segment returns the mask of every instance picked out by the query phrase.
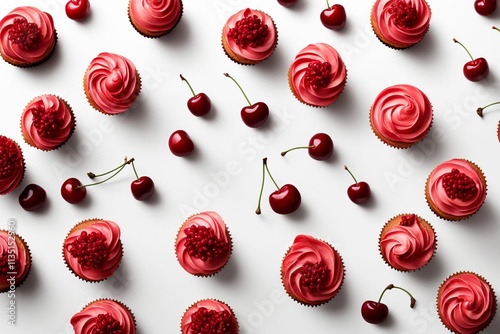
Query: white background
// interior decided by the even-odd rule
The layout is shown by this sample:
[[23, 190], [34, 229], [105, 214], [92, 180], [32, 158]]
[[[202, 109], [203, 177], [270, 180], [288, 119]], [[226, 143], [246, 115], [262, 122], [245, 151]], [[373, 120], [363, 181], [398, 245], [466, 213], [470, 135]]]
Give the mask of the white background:
[[[121, 300], [135, 312], [139, 334], [178, 333], [181, 316], [190, 304], [201, 298], [217, 298], [230, 304], [239, 320], [241, 333], [446, 333], [435, 309], [436, 291], [443, 280], [455, 271], [470, 270], [481, 274], [500, 292], [498, 205], [500, 195], [497, 135], [498, 108], [487, 109], [483, 120], [476, 115], [476, 107], [500, 100], [500, 34], [490, 26], [500, 23], [500, 10], [490, 18], [478, 16], [471, 1], [429, 0], [432, 11], [431, 29], [420, 44], [408, 50], [393, 50], [378, 42], [368, 23], [372, 1], [343, 1], [349, 21], [341, 33], [324, 29], [318, 17], [326, 2], [299, 0], [295, 7], [285, 8], [273, 0], [244, 1], [240, 0], [184, 1], [184, 17], [172, 33], [158, 40], [141, 37], [128, 22], [126, 0], [91, 1], [91, 16], [82, 23], [66, 18], [63, 0], [0, 1], [1, 17], [19, 5], [34, 5], [52, 14], [58, 34], [57, 50], [51, 59], [37, 68], [23, 69], [0, 62], [1, 133], [14, 139], [21, 144], [27, 165], [24, 181], [14, 192], [0, 198], [0, 228], [7, 228], [8, 219], [15, 219], [18, 233], [29, 243], [34, 264], [28, 280], [16, 291], [17, 327], [7, 326], [7, 316], [0, 317], [0, 333], [72, 334], [69, 319], [92, 299], [107, 297]], [[309, 234], [332, 244], [344, 258], [346, 274], [341, 292], [328, 304], [313, 308], [299, 305], [285, 294], [280, 281], [280, 262], [297, 234]], [[407, 150], [392, 149], [379, 141], [369, 128], [368, 112], [373, 99], [384, 87], [400, 83], [414, 84], [426, 93], [434, 106], [434, 122], [426, 140]], [[76, 222], [95, 217], [112, 220], [120, 224], [125, 255], [116, 274], [102, 283], [85, 283], [72, 275], [62, 260], [62, 241], [69, 230]], [[488, 181], [487, 201], [478, 213], [466, 221], [449, 222], [436, 217], [425, 203], [424, 184], [428, 173], [440, 162], [453, 158], [471, 159], [483, 169]], [[228, 225], [235, 245], [228, 265], [218, 275], [203, 279], [187, 274], [176, 261], [174, 249], [175, 233], [188, 215], [205, 210], [216, 210]], [[313, 108], [300, 104], [290, 93], [287, 82], [287, 69], [297, 52], [310, 43], [327, 42], [339, 50], [348, 69], [347, 86], [338, 101], [328, 108]], [[120, 116], [105, 116], [90, 108], [82, 89], [83, 72], [93, 57], [104, 51], [121, 54], [134, 61], [143, 80], [141, 96], [131, 110]], [[418, 272], [402, 273], [388, 267], [378, 252], [378, 235], [383, 225], [391, 216], [409, 211], [420, 215], [434, 225], [439, 243], [433, 260]], [[224, 55], [219, 37], [226, 17], [245, 7], [264, 10], [274, 18], [279, 34], [279, 43], [273, 57], [256, 66], [236, 65]], [[78, 123], [73, 137], [59, 150], [44, 153], [23, 143], [19, 125], [22, 108], [35, 96], [48, 93], [59, 95], [71, 103]], [[63, 180], [74, 176], [85, 182], [87, 171], [102, 172], [117, 166], [125, 156], [136, 158], [137, 172], [154, 178], [157, 194], [148, 202], [135, 201], [128, 188], [134, 174], [129, 167], [109, 183], [88, 189], [87, 199], [80, 205], [67, 204], [58, 193]], [[293, 183], [300, 191], [304, 202], [292, 215], [279, 216], [270, 209], [267, 197], [275, 188], [267, 179], [261, 216], [254, 215], [261, 179], [263, 157], [268, 157], [269, 167], [278, 184]], [[389, 282], [409, 289], [418, 301], [414, 309], [410, 309], [408, 296], [398, 290], [387, 292], [383, 300], [390, 308], [390, 318], [378, 327], [364, 322], [359, 312], [363, 300], [376, 299]], [[265, 101], [271, 109], [270, 123], [261, 129], [247, 128], [238, 113], [246, 103], [235, 84], [221, 73], [228, 72], [241, 84], [252, 102]], [[315, 161], [304, 151], [295, 151], [282, 158], [279, 153], [289, 147], [307, 144], [311, 135], [326, 131], [335, 143], [335, 155], [327, 162]], [[454, 37], [463, 42], [475, 57], [485, 57], [490, 63], [490, 76], [478, 84], [466, 81], [461, 66], [470, 59], [461, 47], [451, 41]], [[23, 187], [32, 182], [42, 185], [48, 193], [48, 204], [40, 213], [25, 212], [16, 201]], [[183, 74], [198, 92], [203, 91], [212, 98], [213, 107], [210, 116], [201, 119], [190, 114], [185, 104], [191, 93], [178, 74]], [[186, 159], [171, 155], [167, 145], [169, 135], [176, 129], [185, 129], [195, 142], [196, 152]], [[372, 200], [362, 207], [351, 203], [345, 191], [353, 181], [343, 167], [346, 163], [359, 180], [366, 180], [372, 187]], [[6, 294], [0, 295], [0, 313], [6, 316], [9, 300]], [[498, 315], [485, 333], [499, 333], [500, 323]]]

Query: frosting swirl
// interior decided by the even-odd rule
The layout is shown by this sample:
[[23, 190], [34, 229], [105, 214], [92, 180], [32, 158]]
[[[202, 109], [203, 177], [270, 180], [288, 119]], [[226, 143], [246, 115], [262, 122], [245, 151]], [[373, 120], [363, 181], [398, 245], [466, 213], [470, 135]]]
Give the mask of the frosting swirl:
[[493, 290], [489, 284], [475, 274], [466, 272], [451, 275], [442, 285], [439, 290], [437, 304], [440, 318], [445, 326], [456, 333], [467, 334], [477, 333], [486, 327], [492, 319], [496, 310], [496, 300]]
[[88, 94], [95, 104], [104, 112], [110, 114], [117, 114], [126, 111], [133, 103], [139, 94], [140, 90], [140, 79], [135, 66], [130, 60], [123, 56], [111, 53], [103, 52], [91, 61], [86, 73], [85, 87]]
[[[56, 40], [56, 33], [52, 16], [47, 13], [42, 11], [35, 7], [27, 6], [22, 6], [14, 9], [0, 21], [0, 50], [2, 55], [22, 65], [32, 64], [40, 62], [50, 53], [55, 46]], [[13, 42], [9, 37], [11, 29], [16, 19], [24, 19], [29, 23], [36, 25], [39, 32], [35, 48], [27, 50], [22, 47], [22, 45]]]
[[24, 158], [20, 146], [13, 140], [0, 134], [0, 195], [4, 195], [14, 190], [19, 184], [24, 176], [25, 168]]
[[[344, 63], [339, 53], [331, 46], [325, 43], [317, 43], [315, 44], [310, 44], [300, 51], [296, 56], [289, 69], [289, 82], [293, 91], [302, 102], [311, 105], [324, 107], [332, 103], [339, 97], [343, 90], [346, 83], [347, 71]], [[318, 66], [329, 63], [327, 76], [322, 78], [320, 85], [315, 85], [316, 81], [311, 80], [311, 73], [315, 70], [312, 66]]]
[[377, 95], [370, 112], [370, 117], [373, 128], [382, 138], [396, 143], [411, 144], [415, 143], [423, 139], [428, 132], [431, 125], [433, 116], [431, 103], [426, 95], [420, 90], [414, 86], [403, 84], [387, 87]]
[[[335, 249], [324, 241], [319, 240], [307, 235], [298, 235], [283, 260], [281, 269], [282, 281], [285, 289], [291, 297], [302, 303], [310, 305], [317, 305], [325, 303], [334, 297], [340, 289], [343, 282], [344, 274], [344, 265], [341, 257]], [[304, 269], [307, 267], [313, 267], [318, 263], [327, 274], [321, 278], [322, 283], [314, 289], [309, 288], [305, 283], [303, 277], [306, 273]]]
[[113, 329], [119, 330], [115, 327], [119, 327], [120, 333], [135, 334], [136, 332], [136, 327], [134, 317], [128, 308], [123, 303], [108, 299], [101, 299], [90, 303], [79, 312], [72, 316], [70, 322], [73, 327], [75, 334], [91, 334], [96, 333], [96, 329], [98, 329], [103, 321], [100, 317], [107, 316], [109, 320], [111, 318], [118, 322], [118, 324], [115, 323]]
[[182, 11], [182, 4], [180, 0], [131, 0], [129, 4], [130, 14], [134, 22], [143, 29], [154, 34], [160, 34], [165, 33], [173, 29], [181, 17]]
[[232, 318], [228, 321], [231, 325], [231, 329], [228, 331], [224, 331], [225, 334], [238, 334], [238, 324], [233, 312], [231, 308], [227, 304], [217, 300], [211, 299], [205, 299], [197, 302], [190, 306], [186, 311], [182, 317], [181, 322], [181, 330], [182, 334], [189, 334], [193, 333], [193, 322], [192, 315], [199, 311], [201, 309], [205, 309], [214, 311], [220, 313], [225, 312]]
[[16, 234], [5, 230], [0, 230], [0, 292], [8, 290], [12, 282], [11, 279], [14, 278], [15, 285], [19, 286], [20, 284], [28, 274], [30, 269], [30, 262], [31, 264], [29, 249], [24, 245], [24, 241]]

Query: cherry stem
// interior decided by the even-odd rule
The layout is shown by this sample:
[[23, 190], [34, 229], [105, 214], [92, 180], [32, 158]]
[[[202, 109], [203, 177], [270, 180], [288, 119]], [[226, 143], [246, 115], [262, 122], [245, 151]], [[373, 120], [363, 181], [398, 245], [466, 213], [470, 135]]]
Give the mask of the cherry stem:
[[460, 42], [454, 38], [453, 37], [453, 41], [456, 43], [460, 44], [465, 50], [468, 54], [471, 59], [471, 60], [475, 60], [474, 59], [466, 47]]
[[92, 172], [88, 172], [87, 175], [89, 178], [94, 179], [94, 178], [104, 176], [113, 172], [121, 168], [125, 165], [133, 162], [134, 158], [131, 158], [129, 161], [125, 156], [125, 160], [124, 163], [111, 170], [101, 174], [96, 174]]
[[313, 145], [311, 146], [300, 146], [291, 148], [285, 151], [281, 152], [281, 156], [285, 156], [288, 152], [298, 149], [308, 149], [316, 147]]
[[251, 103], [247, 96], [240, 85], [239, 84], [236, 80], [227, 73], [223, 73], [224, 75], [234, 81], [239, 88], [242, 93], [244, 96], [249, 105], [251, 105]]
[[348, 171], [348, 172], [354, 180], [357, 185], [358, 182], [354, 176], [351, 172], [347, 167], [348, 166], [344, 165], [344, 169]]
[[263, 161], [264, 166], [269, 176], [274, 184], [279, 191], [280, 188], [276, 182], [275, 181], [268, 168], [267, 162], [267, 158], [264, 158]]
[[327, 8], [331, 8], [330, 7], [328, 0], [326, 0], [327, 6]]
[[401, 287], [393, 285], [394, 284], [389, 284], [382, 292], [377, 302], [379, 304], [385, 292], [394, 288], [401, 290], [407, 293], [410, 297], [410, 306], [412, 309], [415, 305], [416, 301], [412, 294], [410, 293], [405, 289]]
[[492, 103], [491, 103], [485, 106], [481, 107], [480, 106], [477, 110], [477, 114], [481, 117], [483, 117], [483, 110], [491, 106], [498, 104], [500, 104], [500, 101]]
[[187, 84], [193, 95], [194, 96], [196, 95], [193, 89], [188, 80], [185, 79], [182, 75], [183, 74], [180, 74], [180, 78], [187, 83]]
[[91, 172], [87, 173], [87, 174], [91, 179], [109, 174], [113, 172], [115, 172], [113, 174], [105, 179], [95, 183], [82, 185], [81, 185], [75, 188], [77, 189], [92, 186], [101, 184], [109, 180], [115, 176], [122, 171], [125, 167], [127, 165], [131, 163], [133, 164], [134, 158], [129, 159], [125, 158], [125, 162], [123, 163], [117, 167], [105, 173], [99, 174], [95, 174]]
[[267, 163], [267, 158], [263, 158], [262, 178], [261, 187], [258, 201], [258, 205], [256, 210], [255, 212], [256, 214], [260, 214], [261, 212], [260, 206], [262, 197], [265, 177], [265, 172], [267, 171], [268, 174], [275, 186], [279, 189], [279, 187], [272, 176], [268, 168]]
[[494, 26], [492, 26], [492, 29], [494, 29], [500, 32], [500, 29], [498, 27]]
[[131, 165], [132, 165], [133, 170], [137, 180], [138, 178], [139, 180], [139, 176], [136, 170], [134, 162], [132, 161]]

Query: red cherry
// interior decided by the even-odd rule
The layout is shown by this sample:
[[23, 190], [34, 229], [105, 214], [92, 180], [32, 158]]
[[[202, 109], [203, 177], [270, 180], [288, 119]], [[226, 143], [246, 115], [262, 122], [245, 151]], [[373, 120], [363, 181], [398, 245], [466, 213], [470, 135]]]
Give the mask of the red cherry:
[[353, 184], [348, 187], [347, 194], [351, 201], [357, 204], [362, 204], [366, 202], [370, 198], [371, 192], [370, 186], [365, 182], [364, 181], [358, 182], [354, 176], [347, 167], [348, 166], [344, 166], [344, 169], [347, 170], [354, 180], [356, 184]]
[[70, 0], [66, 3], [65, 8], [66, 14], [70, 19], [80, 21], [85, 19], [88, 15], [90, 11], [90, 4], [89, 0]]
[[336, 4], [330, 7], [328, 0], [327, 1], [327, 8], [322, 11], [320, 15], [320, 19], [322, 23], [326, 28], [338, 31], [343, 29], [346, 23], [346, 12], [344, 7], [340, 4]]
[[181, 79], [186, 82], [193, 95], [187, 102], [187, 106], [191, 113], [196, 116], [200, 117], [206, 115], [210, 111], [211, 107], [211, 101], [209, 97], [205, 93], [201, 93], [195, 94], [195, 93], [190, 84], [181, 74], [180, 76]]
[[477, 13], [481, 15], [486, 16], [490, 15], [496, 10], [497, 4], [497, 0], [475, 0], [474, 5], [474, 7]]
[[24, 210], [29, 211], [35, 211], [40, 209], [44, 204], [46, 200], [46, 192], [43, 188], [38, 185], [34, 184], [28, 184], [20, 194], [19, 197], [19, 203]]
[[169, 147], [172, 153], [177, 156], [186, 156], [192, 153], [194, 149], [194, 144], [189, 135], [183, 130], [175, 130], [171, 135], [168, 142]]
[[86, 197], [87, 191], [85, 186], [83, 186], [81, 182], [76, 178], [69, 178], [62, 184], [61, 189], [61, 195], [67, 202], [72, 204], [76, 204], [82, 201]]
[[279, 4], [285, 7], [289, 7], [296, 3], [297, 0], [277, 0]]
[[310, 141], [308, 146], [300, 146], [289, 149], [280, 153], [283, 157], [290, 151], [297, 149], [308, 149], [308, 152], [311, 157], [316, 160], [326, 160], [330, 158], [333, 154], [334, 146], [333, 142], [331, 138], [328, 134], [322, 133], [317, 133], [311, 137]]
[[155, 186], [153, 181], [150, 177], [146, 176], [142, 176], [131, 182], [131, 191], [135, 199], [141, 201], [149, 199], [153, 194], [154, 192]]
[[463, 70], [464, 76], [469, 80], [475, 82], [479, 81], [483, 79], [487, 76], [489, 72], [489, 68], [488, 63], [485, 58], [476, 58], [475, 60], [467, 49], [462, 43], [455, 39], [453, 39], [454, 42], [459, 44], [463, 47], [472, 60], [464, 64]]
[[413, 308], [416, 302], [415, 298], [406, 290], [400, 287], [389, 284], [383, 291], [379, 297], [378, 301], [374, 301], [370, 300], [363, 302], [361, 309], [361, 313], [363, 318], [366, 322], [374, 324], [378, 324], [382, 322], [387, 318], [389, 311], [387, 305], [380, 302], [385, 292], [394, 288], [399, 289], [407, 293], [411, 297], [410, 303], [410, 307]]
[[267, 105], [263, 102], [259, 102], [252, 104], [238, 82], [227, 73], [222, 73], [227, 77], [234, 81], [244, 96], [249, 105], [241, 109], [241, 117], [244, 123], [249, 127], [253, 128], [257, 128], [265, 124], [269, 116], [269, 109]]

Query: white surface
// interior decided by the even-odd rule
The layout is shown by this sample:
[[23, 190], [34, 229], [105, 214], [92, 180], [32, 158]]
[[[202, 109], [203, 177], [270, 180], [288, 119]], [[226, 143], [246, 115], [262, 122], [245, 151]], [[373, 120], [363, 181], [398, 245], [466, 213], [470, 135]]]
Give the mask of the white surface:
[[[500, 34], [490, 27], [499, 23], [500, 10], [490, 19], [476, 15], [471, 1], [429, 1], [433, 15], [429, 32], [420, 44], [403, 52], [390, 49], [377, 41], [368, 24], [372, 0], [342, 2], [349, 18], [344, 30], [336, 33], [323, 27], [318, 15], [326, 6], [323, 1], [298, 0], [296, 6], [286, 9], [273, 0], [244, 1], [240, 0], [184, 1], [184, 16], [172, 34], [154, 41], [140, 36], [127, 20], [126, 1], [91, 1], [92, 15], [84, 22], [73, 22], [65, 16], [63, 0], [0, 1], [0, 16], [19, 5], [33, 5], [53, 14], [59, 39], [55, 55], [46, 63], [33, 69], [20, 69], [1, 61], [0, 97], [2, 102], [0, 133], [20, 142], [28, 166], [23, 184], [11, 194], [0, 198], [0, 228], [6, 228], [8, 219], [17, 221], [17, 232], [24, 237], [32, 250], [33, 266], [28, 280], [16, 291], [17, 327], [7, 326], [7, 317], [0, 318], [0, 333], [72, 334], [69, 318], [91, 300], [101, 297], [115, 298], [127, 304], [135, 313], [139, 334], [178, 333], [182, 312], [198, 298], [219, 298], [233, 307], [243, 333], [447, 333], [437, 318], [435, 307], [436, 290], [445, 277], [457, 271], [472, 270], [484, 276], [500, 292], [498, 205], [500, 194], [498, 168], [497, 112], [493, 108], [481, 119], [474, 113], [477, 107], [500, 99], [498, 80], [500, 73]], [[329, 304], [314, 308], [298, 305], [285, 294], [280, 281], [279, 268], [284, 252], [301, 232], [330, 242], [343, 255], [347, 275], [341, 291]], [[432, 131], [423, 142], [407, 150], [395, 150], [381, 143], [370, 130], [367, 113], [374, 98], [383, 88], [396, 83], [414, 84], [429, 96], [435, 111]], [[457, 156], [472, 160], [481, 166], [488, 180], [488, 196], [480, 212], [467, 221], [451, 223], [435, 217], [426, 204], [423, 190], [426, 176], [438, 163]], [[61, 248], [65, 235], [75, 223], [94, 216], [115, 221], [121, 226], [125, 256], [115, 276], [96, 285], [74, 278], [63, 262]], [[288, 90], [286, 72], [295, 54], [309, 43], [328, 42], [339, 50], [348, 68], [347, 87], [338, 101], [324, 110], [301, 105]], [[234, 248], [229, 263], [218, 275], [205, 279], [188, 275], [175, 260], [174, 243], [176, 232], [188, 214], [213, 209], [224, 218], [233, 236]], [[135, 106], [123, 116], [107, 117], [90, 108], [82, 89], [83, 72], [91, 59], [104, 50], [121, 54], [134, 61], [143, 79], [143, 90]], [[402, 212], [414, 212], [431, 221], [437, 233], [438, 247], [434, 259], [418, 273], [400, 273], [388, 267], [378, 253], [378, 235], [386, 220]], [[266, 11], [276, 20], [280, 42], [271, 59], [252, 67], [238, 65], [227, 59], [220, 45], [221, 28], [228, 16], [245, 6]], [[44, 93], [58, 94], [71, 104], [78, 120], [75, 134], [65, 146], [55, 152], [42, 152], [25, 145], [18, 126], [22, 109], [31, 98]], [[129, 167], [111, 182], [88, 190], [88, 197], [83, 205], [70, 205], [61, 198], [58, 190], [65, 179], [73, 176], [85, 181], [87, 171], [102, 172], [119, 164], [124, 156], [135, 157], [138, 172], [155, 179], [157, 193], [150, 202], [136, 202], [128, 189], [134, 174]], [[267, 180], [261, 216], [254, 215], [260, 185], [263, 157], [268, 157], [270, 171], [279, 184], [292, 183], [301, 191], [303, 202], [297, 213], [280, 217], [270, 209], [266, 196], [275, 189]], [[413, 292], [418, 304], [410, 310], [408, 296], [396, 289], [383, 297], [390, 310], [390, 318], [380, 327], [363, 322], [359, 311], [363, 300], [376, 299], [388, 282], [402, 286]], [[272, 111], [269, 125], [261, 129], [246, 128], [238, 113], [246, 102], [232, 81], [222, 75], [228, 71], [243, 87], [252, 102], [265, 101]], [[329, 132], [335, 143], [335, 156], [328, 162], [313, 161], [305, 151], [296, 151], [282, 158], [279, 153], [290, 146], [304, 145], [315, 132]], [[452, 40], [453, 36], [466, 44], [474, 56], [488, 58], [491, 72], [488, 79], [476, 84], [465, 80], [461, 69], [469, 56]], [[23, 187], [32, 181], [46, 188], [48, 195], [47, 209], [37, 213], [24, 212], [16, 200]], [[191, 93], [179, 76], [182, 72], [197, 92], [208, 93], [214, 106], [210, 118], [196, 118], [188, 112], [185, 104]], [[359, 179], [370, 183], [374, 196], [368, 205], [358, 206], [350, 202], [345, 192], [352, 180], [343, 167], [346, 163]], [[176, 129], [186, 129], [196, 144], [196, 154], [187, 158], [174, 157], [166, 146], [169, 135]], [[6, 294], [0, 295], [0, 313], [5, 315], [9, 300]], [[500, 317], [496, 317], [486, 333], [500, 332]]]

